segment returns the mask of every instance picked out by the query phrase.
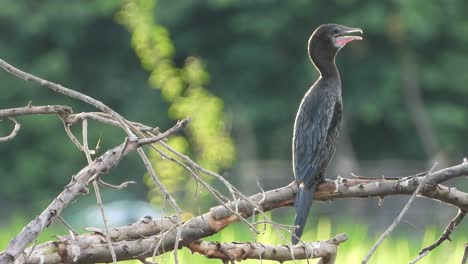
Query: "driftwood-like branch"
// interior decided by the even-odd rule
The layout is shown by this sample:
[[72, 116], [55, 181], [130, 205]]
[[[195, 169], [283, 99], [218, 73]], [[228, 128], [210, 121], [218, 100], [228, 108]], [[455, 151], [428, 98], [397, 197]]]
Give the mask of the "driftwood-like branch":
[[328, 240], [295, 245], [291, 247], [282, 245], [273, 246], [256, 242], [234, 243], [228, 243], [210, 242], [198, 240], [187, 245], [187, 248], [194, 252], [201, 254], [209, 258], [216, 258], [225, 261], [239, 261], [247, 259], [270, 260], [274, 260], [281, 263], [285, 261], [292, 260], [322, 258], [322, 264], [333, 263], [336, 255], [339, 244], [346, 241], [348, 238], [346, 234], [340, 234]]
[[[117, 227], [111, 230], [112, 244], [118, 260], [124, 260], [150, 257], [154, 254], [159, 255], [173, 250], [176, 243], [178, 229], [174, 228], [177, 217], [163, 220], [152, 220], [145, 218], [134, 224], [134, 228]], [[48, 242], [37, 246], [26, 263], [40, 263], [42, 257], [45, 264], [75, 261], [75, 263], [85, 263], [108, 262], [113, 261], [103, 235], [103, 230], [92, 229], [95, 233], [78, 236], [74, 240], [69, 237], [62, 237], [60, 242]], [[237, 207], [240, 215], [247, 217], [259, 212], [246, 201], [235, 201], [224, 206], [222, 205], [212, 208], [209, 212], [185, 222], [180, 228], [180, 236], [179, 247], [187, 245], [202, 238], [215, 234], [230, 224], [239, 221], [239, 217], [232, 213], [231, 209]], [[248, 197], [254, 201], [259, 203], [265, 212], [280, 207], [291, 205], [297, 188], [293, 185]], [[126, 232], [134, 232], [141, 229], [142, 234], [126, 234]], [[53, 253], [42, 255], [44, 251]], [[157, 244], [159, 249], [153, 252]], [[156, 233], [151, 236], [151, 229]], [[139, 239], [125, 240], [120, 239], [131, 239], [137, 237]], [[79, 251], [79, 255], [73, 253]], [[18, 258], [18, 263], [22, 260]], [[229, 206], [231, 210], [225, 207]]]
[[9, 244], [5, 250], [0, 256], [0, 264], [12, 263], [24, 250], [40, 233], [43, 229], [50, 225], [61, 212], [65, 208], [81, 194], [88, 193], [87, 185], [93, 176], [109, 172], [113, 168], [118, 165], [122, 157], [144, 145], [164, 139], [188, 125], [191, 120], [187, 119], [177, 123], [175, 126], [163, 133], [151, 138], [151, 141], [147, 140], [140, 142], [140, 140], [126, 142], [107, 151], [72, 177], [71, 181], [65, 188], [40, 215], [23, 228], [23, 229]]
[[[147, 219], [135, 224], [138, 228], [122, 227], [109, 230], [118, 260], [125, 260], [152, 256], [152, 252], [159, 241], [159, 250], [155, 251], [156, 255], [173, 250], [177, 230], [171, 227], [176, 224], [172, 220], [151, 220]], [[425, 176], [415, 176], [398, 179], [351, 179], [339, 178], [335, 181], [328, 181], [319, 185], [314, 198], [318, 200], [331, 200], [341, 198], [358, 198], [381, 197], [392, 195], [412, 195], [419, 184], [424, 180]], [[111, 262], [112, 258], [106, 244], [102, 238], [102, 232], [94, 229], [95, 233], [78, 236], [75, 241], [65, 237], [60, 242], [50, 242], [37, 246], [27, 263], [32, 264], [40, 263], [40, 256], [44, 256], [44, 264], [59, 263], [63, 261], [70, 261], [75, 258], [78, 263]], [[239, 221], [239, 217], [234, 214], [224, 206], [220, 205], [211, 209], [209, 212], [185, 222], [181, 227], [180, 246], [187, 246], [193, 242], [218, 232], [230, 224]], [[277, 208], [292, 205], [297, 187], [292, 184], [285, 187], [250, 196], [249, 199], [259, 204], [264, 212]], [[468, 194], [439, 184], [439, 185], [427, 187], [423, 186], [419, 195], [450, 204], [465, 212], [468, 208]], [[468, 164], [463, 164], [433, 172], [430, 181], [436, 178], [440, 181], [468, 174]], [[248, 217], [259, 212], [250, 203], [243, 200], [237, 200], [236, 202], [227, 204], [231, 209], [236, 208], [242, 217]], [[61, 248], [61, 255], [56, 252], [46, 255], [42, 255], [44, 248]], [[73, 252], [81, 252], [77, 257]], [[160, 240], [164, 233], [164, 241]], [[164, 224], [163, 228], [157, 223]], [[62, 260], [60, 256], [67, 256]], [[29, 251], [22, 253], [26, 255]], [[58, 243], [62, 246], [55, 246]]]

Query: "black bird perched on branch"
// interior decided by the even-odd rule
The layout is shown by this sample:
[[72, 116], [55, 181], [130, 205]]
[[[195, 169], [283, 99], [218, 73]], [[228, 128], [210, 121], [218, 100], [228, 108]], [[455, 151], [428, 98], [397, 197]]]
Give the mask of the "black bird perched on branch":
[[298, 190], [295, 202], [296, 213], [294, 233], [291, 239], [293, 244], [297, 244], [303, 232], [313, 197], [316, 185], [325, 180], [325, 170], [334, 154], [341, 124], [342, 114], [341, 82], [339, 73], [335, 63], [335, 57], [339, 50], [349, 42], [355, 40], [362, 40], [360, 36], [345, 35], [357, 32], [363, 33], [361, 29], [347, 27], [335, 24], [325, 24], [317, 28], [312, 34], [308, 43], [308, 51], [311, 60], [320, 73], [320, 77], [312, 86], [302, 100], [295, 121], [293, 139], [293, 168]]

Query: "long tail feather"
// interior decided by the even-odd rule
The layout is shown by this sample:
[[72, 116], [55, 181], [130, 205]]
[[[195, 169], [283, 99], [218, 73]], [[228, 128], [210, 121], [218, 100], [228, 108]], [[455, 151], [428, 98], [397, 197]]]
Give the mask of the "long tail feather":
[[294, 230], [294, 235], [290, 238], [293, 245], [297, 244], [304, 230], [304, 227], [307, 221], [307, 219], [311, 206], [312, 200], [315, 190], [315, 185], [310, 189], [304, 186], [300, 186], [297, 193], [295, 203], [294, 205], [296, 209], [296, 215], [294, 225], [297, 226]]

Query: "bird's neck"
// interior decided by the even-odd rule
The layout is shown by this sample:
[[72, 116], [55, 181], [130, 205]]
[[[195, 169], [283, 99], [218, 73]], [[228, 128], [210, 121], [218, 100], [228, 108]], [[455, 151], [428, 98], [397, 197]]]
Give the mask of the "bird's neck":
[[340, 78], [339, 72], [336, 66], [335, 61], [335, 54], [320, 54], [322, 55], [315, 56], [311, 56], [311, 59], [313, 63], [324, 79]]

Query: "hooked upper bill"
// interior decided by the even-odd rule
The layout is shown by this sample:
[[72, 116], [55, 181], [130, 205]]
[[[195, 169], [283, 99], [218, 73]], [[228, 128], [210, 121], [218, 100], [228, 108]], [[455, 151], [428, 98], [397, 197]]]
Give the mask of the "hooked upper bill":
[[364, 32], [360, 29], [358, 28], [354, 28], [342, 32], [334, 36], [335, 44], [340, 47], [342, 47], [346, 44], [354, 40], [362, 40], [362, 36], [348, 35], [346, 34], [354, 33], [358, 33], [362, 34]]

